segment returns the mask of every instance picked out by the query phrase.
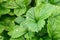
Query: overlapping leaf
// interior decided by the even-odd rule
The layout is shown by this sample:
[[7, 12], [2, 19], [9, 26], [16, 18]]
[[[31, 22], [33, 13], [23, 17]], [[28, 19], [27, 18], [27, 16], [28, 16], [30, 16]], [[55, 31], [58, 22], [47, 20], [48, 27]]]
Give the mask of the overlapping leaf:
[[[9, 12], [10, 15], [14, 15], [15, 14], [16, 16], [19, 16], [25, 13], [27, 8], [26, 7], [31, 3], [31, 0], [27, 0], [27, 1], [26, 0], [9, 0], [8, 1], [1, 4], [2, 7], [6, 8], [6, 10], [4, 9], [3, 10], [1, 9], [2, 11], [4, 10], [6, 12], [7, 11], [8, 12], [9, 10], [8, 9], [13, 9], [14, 10], [13, 13], [12, 12]], [[7, 8], [9, 8], [7, 9]]]
[[[0, 0], [0, 40], [60, 40], [60, 4], [60, 0]], [[58, 6], [59, 4], [59, 7], [56, 6]], [[49, 37], [48, 35], [49, 33]]]
[[29, 32], [24, 35], [25, 38], [28, 39], [33, 38], [34, 37], [34, 33], [29, 31]]
[[60, 7], [60, 0], [49, 0], [50, 3], [55, 5], [59, 5]]
[[14, 13], [15, 15], [19, 16], [25, 13], [26, 11], [26, 7], [21, 7], [23, 8], [18, 8], [14, 9]]
[[21, 24], [21, 21], [22, 23], [25, 19], [21, 16], [20, 16], [18, 17], [14, 20], [14, 21], [19, 24]]
[[20, 37], [18, 38], [12, 38], [9, 40], [25, 40], [24, 37]]
[[[0, 4], [0, 15], [7, 14], [10, 12], [10, 9], [7, 9], [3, 7], [2, 8]], [[4, 12], [3, 13], [3, 11], [4, 11]]]
[[2, 17], [0, 22], [2, 29], [4, 26], [4, 30], [9, 31], [13, 29], [15, 27], [12, 27], [16, 25], [15, 24], [13, 20], [14, 20], [14, 18], [8, 17], [3, 17], [3, 19]]
[[16, 25], [14, 29], [13, 30], [8, 32], [9, 35], [13, 38], [17, 38], [23, 35], [24, 33], [25, 35], [26, 30], [27, 29], [21, 26]]
[[[57, 8], [54, 6], [49, 4], [42, 4], [41, 8], [40, 6], [37, 6], [28, 10], [28, 12], [26, 13], [26, 20], [29, 20], [26, 22], [26, 25], [31, 25], [26, 27], [28, 27], [28, 30], [35, 31], [37, 32], [40, 30], [44, 27], [45, 22], [44, 19], [47, 19], [52, 14], [52, 12], [54, 12], [55, 9]], [[33, 22], [32, 20], [34, 20]], [[32, 22], [31, 21], [32, 21]]]
[[49, 36], [57, 39], [58, 38], [59, 40], [60, 36], [60, 10], [59, 12], [60, 8], [59, 6], [57, 9], [56, 7], [56, 10], [51, 16], [48, 20], [47, 30], [49, 34]]

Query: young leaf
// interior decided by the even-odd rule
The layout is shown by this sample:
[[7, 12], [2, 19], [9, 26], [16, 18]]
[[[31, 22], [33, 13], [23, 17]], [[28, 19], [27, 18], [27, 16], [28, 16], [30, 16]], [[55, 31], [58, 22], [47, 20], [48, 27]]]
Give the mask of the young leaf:
[[60, 11], [58, 10], [60, 10], [59, 6], [56, 10], [51, 16], [48, 20], [47, 29], [49, 36], [55, 38], [60, 38]]
[[35, 20], [28, 18], [26, 18], [25, 22], [19, 25], [25, 26], [24, 27], [28, 28], [28, 31], [35, 32], [41, 31], [41, 30], [44, 26], [45, 25], [45, 21], [43, 20], [39, 20], [36, 24]]
[[21, 16], [20, 16], [16, 18], [15, 21], [15, 22], [19, 24], [24, 21], [24, 18]]
[[11, 9], [20, 7], [15, 3], [15, 1], [14, 0], [10, 0], [4, 3], [2, 3], [2, 6], [6, 8], [11, 8]]
[[39, 20], [37, 24], [38, 26], [39, 31], [40, 30], [44, 27], [45, 23], [45, 21], [43, 20]]
[[37, 23], [34, 22], [30, 20], [27, 20], [25, 23], [25, 24], [29, 31], [35, 32], [39, 32], [38, 31]]
[[40, 7], [40, 5], [35, 7], [28, 10], [26, 14], [28, 18], [32, 18], [32, 16], [34, 20], [35, 18], [38, 22], [39, 18], [41, 21], [43, 18], [43, 20], [48, 18], [52, 13], [53, 12], [55, 11], [56, 7], [54, 5], [48, 4], [42, 4]]
[[26, 7], [21, 7], [23, 8], [18, 8], [14, 9], [14, 14], [17, 16], [19, 16], [25, 13], [26, 11]]
[[34, 19], [35, 17], [34, 11], [34, 7], [31, 8], [27, 11], [26, 16], [28, 18]]
[[24, 37], [20, 37], [18, 38], [10, 38], [10, 40], [25, 40]]
[[17, 28], [14, 28], [14, 30], [8, 32], [8, 36], [9, 35], [13, 38], [17, 38], [23, 35], [24, 33], [25, 35], [26, 30], [27, 29], [21, 26], [16, 25], [15, 27]]
[[[41, 5], [43, 6], [39, 7], [40, 6], [36, 7], [36, 10], [38, 10], [38, 13], [34, 13], [38, 16], [34, 16], [37, 18], [39, 17], [40, 21], [42, 19], [47, 19], [52, 13], [52, 11], [53, 13], [56, 8], [54, 5], [48, 4], [43, 4]], [[40, 11], [39, 12], [39, 10], [40, 10]]]

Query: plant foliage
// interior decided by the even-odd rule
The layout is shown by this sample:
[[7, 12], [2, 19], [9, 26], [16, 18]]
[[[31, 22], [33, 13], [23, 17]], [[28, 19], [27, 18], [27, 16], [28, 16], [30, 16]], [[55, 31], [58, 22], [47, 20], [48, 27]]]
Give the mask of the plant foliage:
[[60, 0], [0, 0], [0, 40], [60, 40]]

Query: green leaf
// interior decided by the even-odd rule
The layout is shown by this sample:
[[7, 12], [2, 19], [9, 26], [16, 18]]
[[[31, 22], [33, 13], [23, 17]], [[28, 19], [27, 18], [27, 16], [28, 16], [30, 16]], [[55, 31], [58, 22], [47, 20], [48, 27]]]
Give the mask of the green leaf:
[[14, 30], [8, 32], [9, 35], [13, 38], [17, 38], [23, 35], [24, 33], [25, 35], [26, 30], [27, 29], [21, 26], [16, 25], [15, 27], [17, 28], [14, 28]]
[[25, 40], [39, 40], [35, 37], [32, 38], [28, 39]]
[[41, 37], [39, 40], [43, 40]]
[[15, 24], [13, 20], [15, 19], [11, 17], [5, 17], [5, 16], [1, 18], [0, 25], [1, 23], [3, 27], [4, 26], [6, 31], [10, 31], [14, 28]]
[[32, 8], [31, 8], [27, 11], [26, 16], [28, 18], [35, 19], [34, 8], [33, 6]]
[[31, 0], [10, 0], [6, 2], [1, 5], [5, 7], [5, 8], [9, 8], [14, 9], [12, 8], [17, 8], [29, 5], [31, 2]]
[[34, 32], [38, 32], [38, 28], [36, 23], [30, 20], [27, 20], [25, 23], [27, 28], [29, 29], [27, 30]]
[[28, 6], [31, 2], [33, 0], [24, 0], [24, 4]]
[[0, 3], [8, 1], [6, 0], [0, 0]]
[[[48, 37], [50, 36], [46, 36], [42, 38], [44, 39], [42, 40], [52, 40], [52, 38]], [[54, 40], [55, 39], [53, 39], [53, 40]]]
[[24, 37], [20, 37], [18, 38], [10, 38], [10, 40], [25, 40]]
[[3, 38], [0, 34], [0, 40], [3, 40]]
[[38, 21], [38, 20], [42, 20], [43, 18], [43, 20], [48, 18], [52, 13], [53, 12], [55, 11], [56, 7], [54, 5], [48, 4], [42, 4], [40, 7], [40, 5], [35, 7], [28, 10], [26, 14], [27, 16], [25, 17], [32, 18]]
[[40, 4], [40, 7], [42, 3], [48, 3], [48, 0], [35, 0], [36, 4], [36, 6], [39, 6]]
[[40, 5], [36, 7], [35, 14], [36, 19], [41, 19], [39, 20], [43, 19], [47, 19], [52, 13], [53, 12], [55, 11], [56, 7], [54, 5], [48, 4], [42, 4], [40, 7]]
[[11, 9], [20, 7], [15, 3], [15, 1], [14, 0], [10, 0], [6, 2], [1, 5], [6, 8], [11, 8]]
[[43, 20], [39, 20], [36, 24], [35, 20], [28, 18], [26, 18], [25, 22], [21, 24], [23, 26], [27, 28], [29, 30], [27, 31], [36, 32], [41, 31], [41, 30], [44, 26], [45, 25], [45, 21]]
[[[6, 9], [6, 8], [0, 6], [0, 15], [7, 14], [10, 12], [10, 9]], [[3, 11], [4, 11], [4, 12], [3, 13]]]
[[43, 39], [46, 40], [51, 40], [53, 39], [47, 38]]
[[34, 37], [34, 33], [29, 31], [29, 32], [24, 35], [25, 38], [28, 39]]
[[1, 24], [0, 25], [0, 32], [1, 34], [4, 30], [5, 28], [6, 27]]
[[59, 6], [56, 10], [51, 16], [48, 20], [47, 29], [49, 36], [55, 38], [60, 38], [60, 11], [58, 10], [60, 10]]
[[19, 16], [25, 13], [26, 11], [26, 7], [21, 7], [23, 8], [18, 8], [14, 9], [14, 14], [17, 16]]
[[60, 0], [49, 0], [49, 4], [50, 3], [54, 5], [60, 6]]
[[12, 16], [15, 15], [14, 12], [9, 12], [8, 14]]
[[44, 29], [45, 21], [43, 20], [39, 20], [37, 24], [38, 25], [38, 29], [41, 30], [43, 27]]
[[31, 2], [31, 0], [16, 0], [16, 3], [20, 6], [22, 7], [25, 6], [29, 5]]
[[21, 16], [20, 16], [16, 18], [15, 21], [15, 22], [19, 24], [24, 21], [24, 18]]
[[53, 4], [56, 4], [60, 2], [60, 0], [51, 0], [49, 1]]

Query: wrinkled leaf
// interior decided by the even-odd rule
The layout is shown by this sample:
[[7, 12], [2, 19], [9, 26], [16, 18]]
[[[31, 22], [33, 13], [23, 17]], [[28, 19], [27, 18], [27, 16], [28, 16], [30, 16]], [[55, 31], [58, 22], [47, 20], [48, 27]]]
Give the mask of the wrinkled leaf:
[[45, 21], [43, 20], [39, 20], [37, 24], [38, 26], [39, 31], [40, 30], [44, 27], [45, 23]]
[[16, 18], [15, 21], [15, 22], [19, 24], [24, 21], [24, 18], [21, 16], [20, 16]]
[[60, 38], [59, 34], [60, 36], [60, 11], [56, 11], [60, 9], [60, 8], [58, 8], [57, 10], [56, 8], [55, 14], [54, 12], [48, 20], [47, 30], [49, 34], [50, 37], [56, 38]]
[[9, 8], [13, 9], [14, 8], [18, 8], [19, 7], [15, 2], [14, 0], [10, 0], [6, 2], [1, 5], [5, 7], [5, 8]]
[[20, 8], [14, 9], [14, 14], [17, 16], [23, 15], [26, 11], [26, 7], [22, 8]]
[[39, 11], [35, 11], [39, 13], [34, 13], [38, 16], [34, 16], [37, 18], [39, 17], [39, 19], [47, 19], [52, 13], [53, 12], [55, 11], [56, 7], [54, 5], [48, 4], [42, 4], [41, 8], [40, 6], [39, 6], [35, 9]]
[[14, 28], [14, 30], [8, 32], [8, 33], [12, 38], [16, 38], [22, 36], [24, 33], [25, 35], [26, 29], [21, 26], [16, 25], [15, 27], [17, 28]]

